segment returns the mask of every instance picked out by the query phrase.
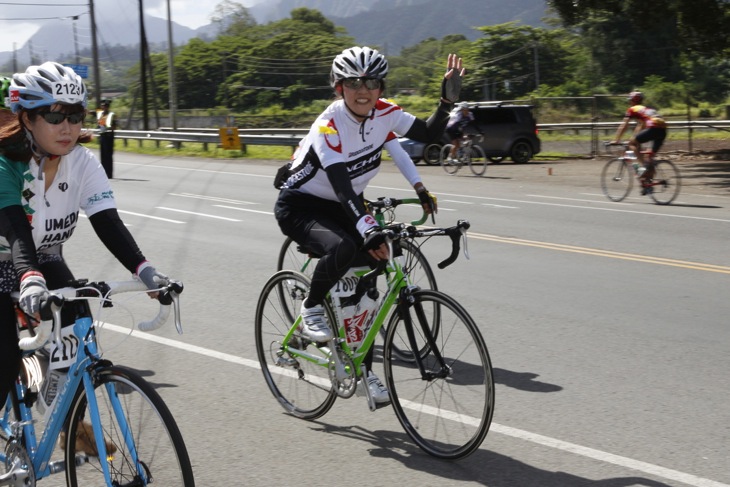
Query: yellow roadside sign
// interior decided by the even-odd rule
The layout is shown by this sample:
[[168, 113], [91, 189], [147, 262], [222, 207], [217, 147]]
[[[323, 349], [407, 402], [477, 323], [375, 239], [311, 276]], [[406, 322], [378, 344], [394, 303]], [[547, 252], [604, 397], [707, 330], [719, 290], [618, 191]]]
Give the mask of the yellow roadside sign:
[[224, 150], [241, 150], [241, 145], [240, 141], [237, 127], [221, 127], [219, 130], [220, 135], [221, 145]]

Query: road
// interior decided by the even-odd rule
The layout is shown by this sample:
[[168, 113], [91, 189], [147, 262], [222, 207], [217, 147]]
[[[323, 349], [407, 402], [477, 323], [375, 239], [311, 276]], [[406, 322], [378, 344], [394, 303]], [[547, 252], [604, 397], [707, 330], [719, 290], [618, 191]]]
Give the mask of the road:
[[[268, 391], [257, 365], [253, 334], [253, 315], [258, 292], [273, 269], [282, 237], [273, 218], [275, 161], [229, 161], [146, 156], [118, 152], [113, 185], [122, 216], [152, 264], [186, 283], [182, 301], [185, 333], [178, 337], [172, 325], [151, 334], [123, 334], [115, 326], [101, 332], [108, 359], [140, 369], [162, 394], [180, 424], [194, 464], [198, 486], [329, 485], [358, 482], [379, 485], [454, 485], [579, 487], [669, 486], [730, 487], [730, 352], [730, 253], [730, 196], [688, 186], [674, 206], [660, 207], [637, 195], [620, 204], [607, 201], [598, 188], [599, 164], [576, 170], [566, 163], [491, 166], [483, 179], [463, 172], [447, 177], [439, 167], [420, 167], [427, 186], [439, 196], [438, 225], [450, 225], [458, 218], [470, 219], [469, 260], [462, 258], [446, 270], [435, 270], [439, 287], [458, 299], [474, 317], [487, 341], [495, 370], [497, 403], [492, 428], [480, 450], [459, 463], [431, 459], [411, 443], [389, 408], [371, 412], [361, 397], [339, 402], [319, 421], [306, 422], [286, 416]], [[79, 278], [125, 279], [126, 273], [95, 238], [89, 224], [81, 222], [65, 254]], [[411, 196], [404, 180], [388, 165], [375, 180], [367, 195]], [[423, 249], [432, 263], [447, 257], [447, 242], [432, 240]], [[124, 327], [130, 324], [112, 313], [106, 321]], [[142, 320], [147, 302], [133, 316]]]

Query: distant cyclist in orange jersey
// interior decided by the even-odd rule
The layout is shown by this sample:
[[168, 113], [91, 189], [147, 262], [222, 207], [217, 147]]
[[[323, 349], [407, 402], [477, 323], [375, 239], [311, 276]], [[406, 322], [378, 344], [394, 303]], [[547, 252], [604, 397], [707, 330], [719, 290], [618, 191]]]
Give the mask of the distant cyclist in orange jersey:
[[[637, 119], [637, 126], [628, 144], [629, 148], [637, 155], [637, 159], [646, 169], [641, 178], [644, 182], [652, 179], [654, 174], [654, 157], [661, 147], [666, 137], [666, 123], [656, 110], [642, 104], [644, 97], [642, 92], [635, 91], [630, 93], [628, 99], [631, 104], [626, 113], [621, 125], [618, 129], [613, 143], [618, 144], [622, 136], [632, 119]], [[641, 144], [653, 141], [651, 152], [646, 161], [641, 151]]]

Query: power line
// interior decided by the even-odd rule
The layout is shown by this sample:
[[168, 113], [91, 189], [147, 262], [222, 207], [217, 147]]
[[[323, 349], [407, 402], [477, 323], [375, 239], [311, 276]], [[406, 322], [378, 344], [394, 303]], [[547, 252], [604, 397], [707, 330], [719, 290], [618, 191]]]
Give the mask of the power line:
[[33, 6], [51, 6], [55, 7], [66, 6], [84, 6], [88, 4], [82, 3], [65, 4], [61, 4], [53, 3], [55, 4], [43, 3], [38, 3], [16, 2], [0, 2], [0, 5], [10, 5]]

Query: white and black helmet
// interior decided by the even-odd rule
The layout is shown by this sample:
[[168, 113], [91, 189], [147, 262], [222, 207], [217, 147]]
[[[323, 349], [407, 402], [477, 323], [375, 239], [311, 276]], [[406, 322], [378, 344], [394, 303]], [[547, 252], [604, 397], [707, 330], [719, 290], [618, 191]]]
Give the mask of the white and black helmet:
[[87, 91], [81, 77], [70, 68], [55, 62], [47, 62], [37, 66], [29, 66], [24, 73], [18, 73], [14, 74], [9, 90], [10, 94], [10, 103], [12, 111], [16, 113], [21, 109], [30, 109], [57, 104], [74, 105], [78, 104], [86, 108], [87, 104]]
[[374, 49], [365, 46], [363, 47], [354, 47], [343, 50], [333, 61], [330, 79], [331, 85], [334, 87], [336, 83], [348, 78], [371, 78], [383, 80], [387, 76], [388, 70], [388, 63], [384, 56]]

